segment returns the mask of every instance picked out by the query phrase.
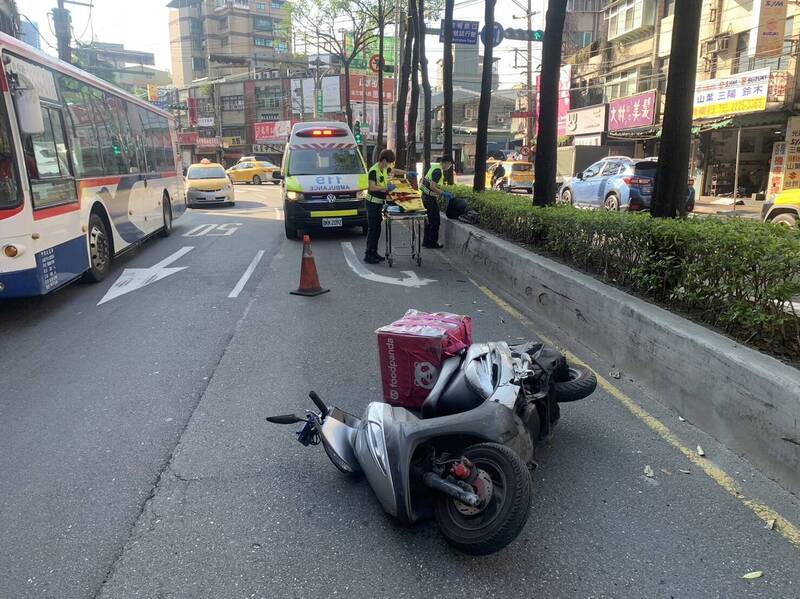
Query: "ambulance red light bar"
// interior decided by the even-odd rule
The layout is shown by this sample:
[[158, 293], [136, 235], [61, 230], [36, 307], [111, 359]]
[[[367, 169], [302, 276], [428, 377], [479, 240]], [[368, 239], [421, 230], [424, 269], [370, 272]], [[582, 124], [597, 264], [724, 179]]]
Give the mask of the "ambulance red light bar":
[[298, 132], [297, 137], [327, 138], [330, 137], [343, 137], [347, 136], [347, 130], [340, 128], [321, 127], [319, 128], [312, 128], [303, 130]]

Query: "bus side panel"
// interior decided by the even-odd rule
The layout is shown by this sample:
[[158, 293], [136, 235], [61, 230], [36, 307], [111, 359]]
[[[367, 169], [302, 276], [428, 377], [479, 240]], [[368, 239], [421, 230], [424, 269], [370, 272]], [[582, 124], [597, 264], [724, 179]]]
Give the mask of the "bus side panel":
[[88, 269], [88, 258], [85, 237], [79, 237], [37, 252], [35, 256], [35, 267], [11, 272], [0, 272], [0, 282], [3, 286], [3, 290], [0, 294], [0, 299], [45, 294], [74, 280], [80, 276]]

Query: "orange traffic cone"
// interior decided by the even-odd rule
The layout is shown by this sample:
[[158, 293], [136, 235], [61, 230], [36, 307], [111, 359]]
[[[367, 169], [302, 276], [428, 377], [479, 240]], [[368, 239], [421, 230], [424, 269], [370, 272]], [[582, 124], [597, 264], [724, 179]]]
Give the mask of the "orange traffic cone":
[[330, 291], [331, 290], [321, 288], [313, 254], [311, 248], [310, 238], [308, 234], [303, 236], [303, 250], [301, 262], [301, 267], [300, 284], [297, 290], [289, 292], [292, 294], [306, 296], [316, 296]]

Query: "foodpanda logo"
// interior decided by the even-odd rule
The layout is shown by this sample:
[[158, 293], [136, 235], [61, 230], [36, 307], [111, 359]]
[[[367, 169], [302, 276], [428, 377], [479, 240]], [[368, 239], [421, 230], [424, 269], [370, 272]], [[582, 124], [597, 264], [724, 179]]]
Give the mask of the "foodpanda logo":
[[422, 362], [418, 363], [415, 363], [415, 385], [428, 390], [432, 389], [438, 376], [438, 371], [430, 362]]

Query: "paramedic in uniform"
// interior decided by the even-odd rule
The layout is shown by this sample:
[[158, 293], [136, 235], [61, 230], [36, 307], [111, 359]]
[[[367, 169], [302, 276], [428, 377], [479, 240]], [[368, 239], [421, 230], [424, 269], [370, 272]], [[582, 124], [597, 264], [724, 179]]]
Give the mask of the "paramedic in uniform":
[[392, 169], [395, 161], [395, 155], [392, 150], [384, 149], [379, 156], [379, 161], [368, 170], [368, 197], [366, 201], [368, 228], [364, 261], [370, 264], [376, 264], [386, 259], [378, 253], [378, 243], [380, 239], [383, 207], [388, 198], [388, 193], [396, 187], [389, 182], [391, 174], [406, 176], [408, 172], [398, 169]]
[[423, 202], [427, 212], [427, 221], [424, 234], [423, 243], [424, 248], [437, 249], [444, 248], [438, 242], [440, 215], [438, 199], [444, 197], [449, 200], [451, 195], [443, 190], [444, 180], [444, 173], [453, 167], [452, 156], [441, 156], [438, 163], [432, 163], [420, 186], [423, 194]]

